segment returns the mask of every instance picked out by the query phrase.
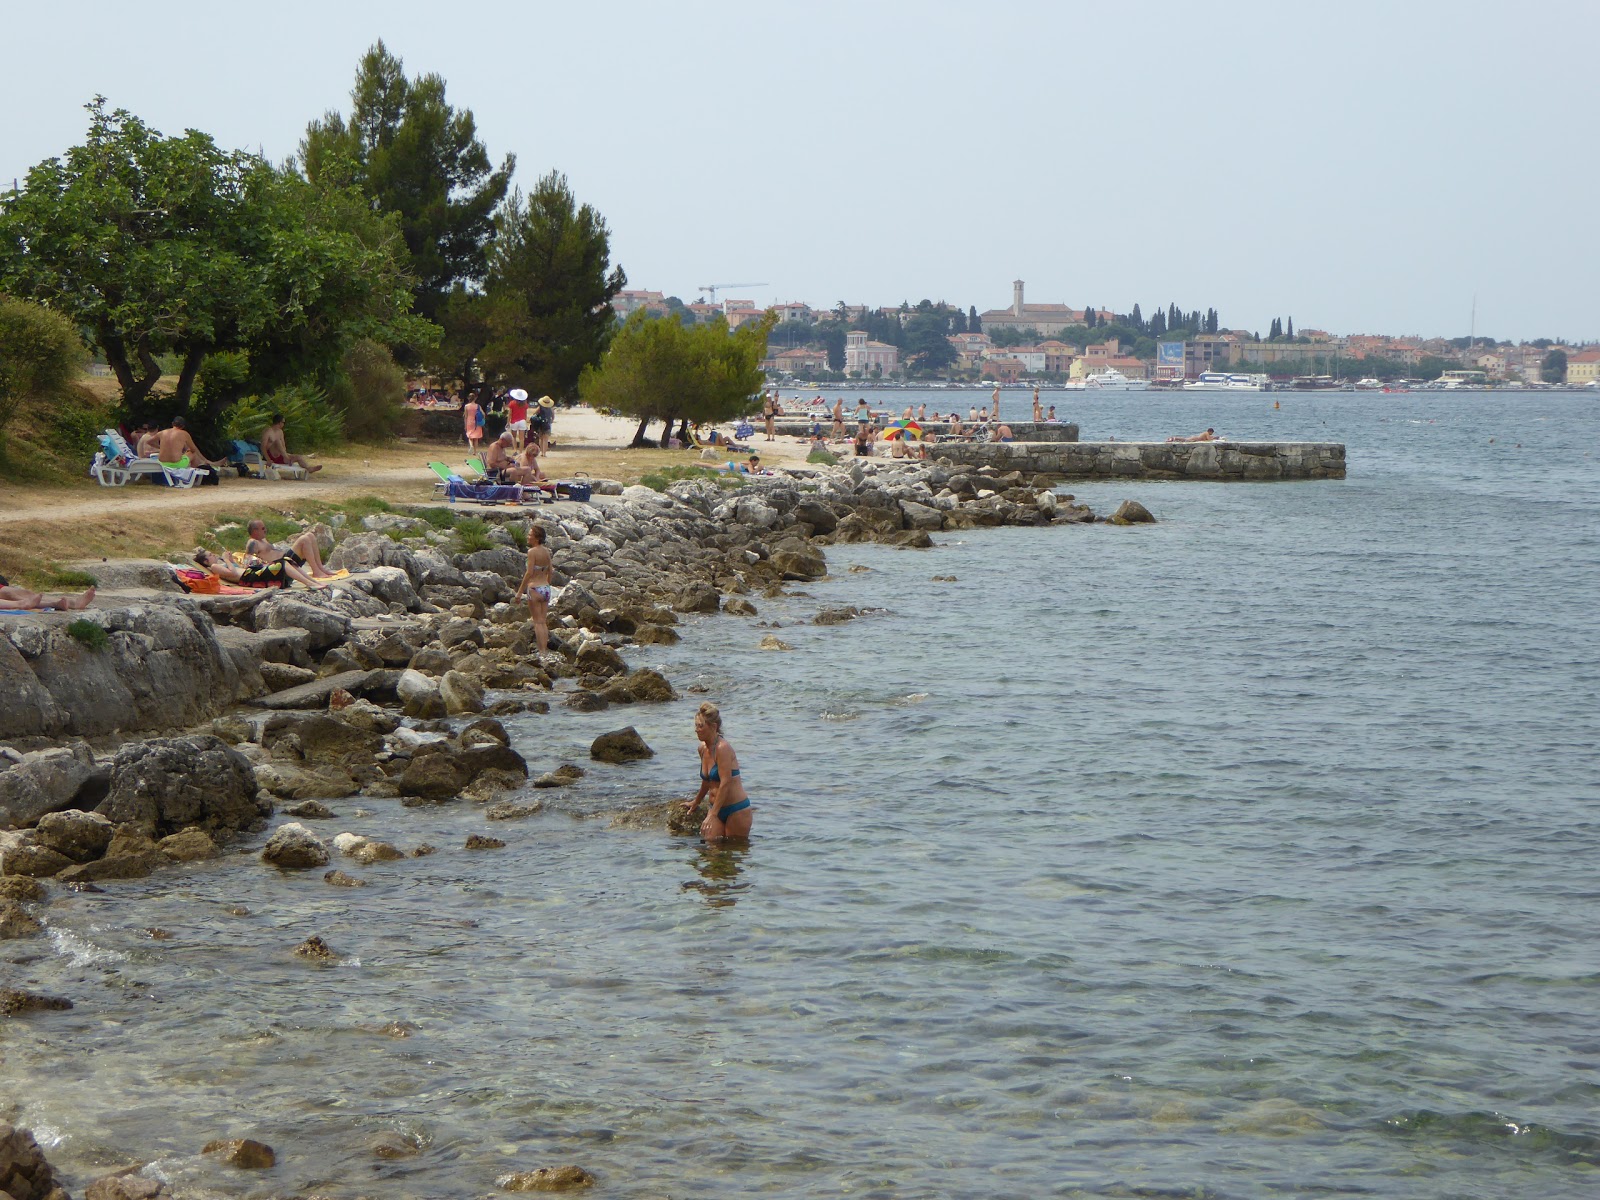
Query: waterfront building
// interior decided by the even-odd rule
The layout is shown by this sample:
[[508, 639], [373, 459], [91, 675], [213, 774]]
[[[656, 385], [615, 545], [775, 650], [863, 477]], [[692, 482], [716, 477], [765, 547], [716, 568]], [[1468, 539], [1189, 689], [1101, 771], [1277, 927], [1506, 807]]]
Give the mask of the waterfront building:
[[1600, 349], [1588, 349], [1569, 354], [1565, 382], [1569, 384], [1585, 385], [1600, 380]]
[[947, 340], [953, 348], [963, 366], [971, 366], [977, 363], [992, 350], [992, 343], [988, 335], [981, 333], [948, 334]]
[[898, 348], [893, 345], [870, 340], [867, 331], [852, 330], [846, 334], [845, 365], [846, 372], [869, 376], [876, 367], [885, 376], [898, 368]]

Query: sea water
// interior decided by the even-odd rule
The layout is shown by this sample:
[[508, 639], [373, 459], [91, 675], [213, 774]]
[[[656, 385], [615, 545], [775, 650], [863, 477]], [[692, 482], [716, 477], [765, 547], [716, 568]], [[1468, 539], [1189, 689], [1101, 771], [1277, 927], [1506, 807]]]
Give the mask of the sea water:
[[[1054, 398], [1087, 439], [1158, 437], [1215, 426], [1223, 436], [1346, 441], [1350, 478], [1309, 484], [1107, 483], [1068, 488], [1101, 512], [1135, 497], [1159, 517], [1157, 526], [981, 530], [937, 536], [934, 550], [830, 547], [830, 578], [757, 603], [759, 617], [687, 620], [681, 645], [629, 654], [668, 673], [685, 699], [667, 705], [513, 718], [508, 724], [535, 772], [578, 761], [590, 774], [529, 821], [489, 825], [471, 804], [424, 810], [353, 797], [326, 827], [439, 846], [437, 855], [360, 870], [370, 886], [346, 891], [239, 856], [54, 900], [47, 938], [0, 949], [3, 981], [72, 997], [75, 1009], [0, 1023], [0, 1117], [33, 1127], [77, 1190], [104, 1168], [146, 1159], [187, 1195], [483, 1196], [502, 1172], [575, 1162], [596, 1173], [603, 1196], [1590, 1197], [1600, 1190], [1600, 950], [1596, 946], [1600, 704], [1600, 408], [1589, 395], [1067, 395]], [[718, 701], [757, 814], [747, 850], [612, 825], [618, 810], [693, 790], [692, 704]], [[196, 1154], [210, 1137], [267, 1140], [280, 1164], [265, 1176], [214, 1167]], [[620, 769], [587, 763], [589, 740], [631, 722], [658, 755]], [[289, 950], [318, 933], [340, 958], [311, 966]], [[821, 607], [864, 610], [841, 627], [809, 624]], [[463, 851], [470, 832], [503, 835], [504, 851]], [[758, 650], [769, 631], [794, 649]]]

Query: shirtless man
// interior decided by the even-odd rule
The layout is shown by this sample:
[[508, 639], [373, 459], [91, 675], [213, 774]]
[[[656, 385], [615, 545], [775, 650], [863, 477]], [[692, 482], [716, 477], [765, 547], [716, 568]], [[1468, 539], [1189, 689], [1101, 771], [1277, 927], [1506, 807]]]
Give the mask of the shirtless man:
[[195, 466], [209, 470], [210, 478], [206, 482], [214, 482], [221, 477], [216, 469], [226, 464], [221, 460], [210, 460], [199, 450], [188, 431], [184, 418], [175, 415], [169, 428], [160, 432], [156, 444], [156, 458], [166, 466], [183, 467]]
[[314, 533], [308, 529], [297, 536], [284, 551], [267, 539], [264, 522], [258, 518], [249, 522], [247, 526], [248, 539], [245, 548], [245, 554], [264, 564], [282, 560], [302, 569], [314, 578], [334, 578], [323, 563]]
[[530, 523], [528, 531], [528, 547], [525, 572], [513, 597], [513, 603], [526, 596], [539, 654], [543, 657], [548, 651], [548, 632], [547, 615], [551, 592], [553, 559], [551, 553], [544, 544], [545, 534], [541, 525]]
[[845, 429], [844, 402], [842, 396], [837, 398], [832, 410], [832, 423], [830, 435], [834, 440], [842, 440], [846, 437]]
[[73, 611], [86, 609], [92, 602], [97, 592], [92, 586], [78, 596], [72, 597], [65, 595], [48, 596], [12, 585], [4, 576], [0, 576], [0, 610], [33, 610], [44, 608]]
[[517, 469], [509, 451], [513, 444], [513, 433], [509, 431], [501, 434], [495, 441], [489, 443], [483, 457], [486, 478], [489, 482], [498, 484], [508, 480]]
[[1032, 404], [1033, 414], [1032, 418], [1034, 423], [1042, 423], [1043, 419], [1042, 409], [1038, 387], [1033, 388], [1033, 397]]
[[146, 424], [133, 431], [135, 436], [130, 440], [137, 458], [155, 457], [159, 447], [159, 432]]
[[1208, 428], [1201, 433], [1188, 436], [1175, 436], [1167, 438], [1167, 442], [1183, 442], [1187, 443], [1206, 442], [1217, 440], [1214, 428]]
[[1000, 413], [1000, 388], [998, 383], [993, 390], [992, 399], [992, 409], [991, 420], [998, 421]]
[[322, 464], [313, 465], [302, 455], [292, 455], [287, 452], [284, 434], [284, 418], [282, 414], [274, 414], [269, 425], [261, 433], [261, 446], [263, 457], [273, 465], [296, 465], [311, 473], [321, 470]]

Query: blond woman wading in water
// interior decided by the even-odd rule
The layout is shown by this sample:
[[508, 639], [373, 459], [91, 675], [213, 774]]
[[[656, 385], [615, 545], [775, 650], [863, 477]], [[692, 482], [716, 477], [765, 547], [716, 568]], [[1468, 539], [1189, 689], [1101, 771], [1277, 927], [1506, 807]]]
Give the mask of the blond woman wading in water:
[[693, 812], [709, 793], [710, 809], [701, 826], [701, 835], [708, 842], [725, 838], [744, 839], [749, 837], [753, 821], [753, 811], [741, 779], [737, 756], [723, 735], [721, 714], [716, 706], [708, 702], [700, 704], [695, 719], [695, 731], [700, 744], [700, 788], [694, 797], [684, 803], [684, 812]]

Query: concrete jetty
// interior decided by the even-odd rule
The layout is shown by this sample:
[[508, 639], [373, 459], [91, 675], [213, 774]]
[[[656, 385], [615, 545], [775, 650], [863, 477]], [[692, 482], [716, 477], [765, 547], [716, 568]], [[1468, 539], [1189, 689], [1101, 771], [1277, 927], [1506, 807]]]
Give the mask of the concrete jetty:
[[930, 456], [969, 466], [992, 466], [1003, 471], [1017, 470], [1027, 474], [1059, 475], [1067, 479], [1128, 479], [1244, 481], [1343, 479], [1347, 473], [1345, 444], [1318, 442], [1037, 442], [1015, 441], [1007, 443], [938, 442], [928, 448]]

